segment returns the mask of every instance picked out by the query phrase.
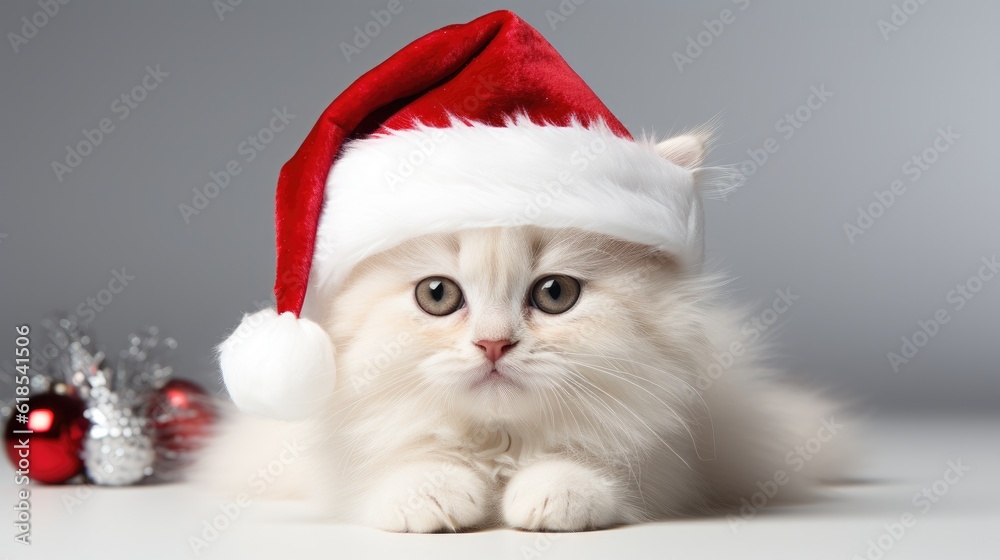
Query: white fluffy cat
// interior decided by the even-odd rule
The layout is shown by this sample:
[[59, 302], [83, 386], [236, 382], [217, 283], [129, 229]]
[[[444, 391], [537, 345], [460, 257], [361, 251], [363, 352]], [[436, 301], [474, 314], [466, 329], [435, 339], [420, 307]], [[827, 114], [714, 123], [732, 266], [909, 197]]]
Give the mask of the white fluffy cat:
[[[689, 272], [649, 247], [575, 229], [525, 226], [477, 229], [419, 237], [361, 262], [329, 305], [331, 322], [324, 325], [336, 347], [337, 385], [322, 417], [302, 422], [276, 422], [235, 415], [208, 455], [202, 472], [217, 490], [247, 491], [251, 484], [276, 495], [307, 497], [320, 501], [336, 521], [365, 524], [390, 531], [431, 532], [501, 526], [537, 530], [574, 531], [736, 509], [765, 490], [767, 504], [799, 495], [830, 472], [840, 437], [823, 437], [838, 425], [830, 403], [781, 381], [757, 359], [762, 343], [747, 339], [742, 316], [715, 303], [718, 280]], [[821, 452], [802, 455], [797, 450], [816, 437], [826, 441]], [[265, 467], [280, 457], [283, 469], [268, 476]], [[717, 357], [725, 353], [736, 358], [727, 368]]]

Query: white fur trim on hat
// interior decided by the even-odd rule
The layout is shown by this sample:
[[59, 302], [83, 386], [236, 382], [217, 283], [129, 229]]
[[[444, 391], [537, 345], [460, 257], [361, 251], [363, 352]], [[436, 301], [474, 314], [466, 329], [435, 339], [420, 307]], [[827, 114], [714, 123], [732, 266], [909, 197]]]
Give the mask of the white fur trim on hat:
[[652, 140], [621, 138], [601, 123], [569, 126], [539, 125], [521, 117], [502, 127], [454, 121], [450, 128], [417, 127], [352, 141], [333, 166], [327, 180], [326, 199], [319, 226], [306, 307], [313, 314], [316, 297], [333, 293], [360, 260], [420, 235], [483, 227], [529, 225], [548, 227], [575, 227], [653, 246], [671, 254], [685, 265], [700, 267], [703, 243], [701, 202], [692, 170], [663, 159]]
[[288, 312], [278, 315], [274, 309], [265, 309], [252, 314], [245, 315], [239, 326], [218, 349], [220, 365], [226, 386], [235, 404], [244, 412], [285, 420], [300, 419], [319, 412], [333, 390], [336, 370], [333, 345], [327, 333], [316, 323]]

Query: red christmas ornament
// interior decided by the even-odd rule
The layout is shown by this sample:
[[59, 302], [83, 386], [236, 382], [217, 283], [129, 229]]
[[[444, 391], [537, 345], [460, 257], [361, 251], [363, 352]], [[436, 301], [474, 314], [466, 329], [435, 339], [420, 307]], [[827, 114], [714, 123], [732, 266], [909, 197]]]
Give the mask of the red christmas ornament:
[[[47, 393], [28, 398], [28, 415], [19, 414], [15, 409], [7, 424], [5, 431], [5, 445], [8, 457], [16, 470], [23, 471], [32, 480], [52, 484], [63, 483], [83, 471], [83, 462], [81, 457], [82, 443], [89, 427], [89, 422], [83, 415], [85, 407], [83, 402], [77, 398], [66, 395]], [[29, 430], [33, 433], [16, 433]], [[27, 441], [27, 447], [21, 445]]]
[[193, 452], [199, 450], [211, 433], [211, 429], [217, 417], [217, 413], [212, 399], [205, 390], [193, 382], [176, 379], [168, 382], [151, 397], [148, 415], [152, 422], [155, 432], [155, 446], [160, 464], [159, 473], [183, 466], [188, 463], [193, 456]]

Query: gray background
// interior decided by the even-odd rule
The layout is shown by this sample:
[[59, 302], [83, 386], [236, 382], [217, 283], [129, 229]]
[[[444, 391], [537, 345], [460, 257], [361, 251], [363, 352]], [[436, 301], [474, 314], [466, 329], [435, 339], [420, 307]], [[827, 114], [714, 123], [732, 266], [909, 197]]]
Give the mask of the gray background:
[[[995, 181], [1000, 6], [988, 2], [928, 1], [885, 40], [877, 22], [890, 19], [897, 0], [826, 2], [586, 2], [553, 28], [545, 14], [560, 2], [409, 2], [349, 63], [340, 51], [388, 0], [345, 3], [244, 0], [220, 20], [211, 2], [70, 2], [15, 53], [7, 36], [40, 9], [35, 1], [17, 0], [0, 5], [2, 100], [0, 229], [0, 364], [12, 356], [15, 325], [38, 320], [56, 309], [71, 310], [98, 293], [121, 267], [136, 278], [89, 324], [109, 351], [117, 351], [133, 328], [153, 323], [179, 339], [178, 373], [220, 387], [211, 350], [255, 303], [269, 297], [273, 276], [272, 202], [276, 176], [326, 105], [354, 79], [416, 37], [445, 24], [467, 21], [493, 9], [508, 6], [539, 29], [634, 133], [678, 131], [722, 114], [724, 126], [710, 162], [738, 164], [772, 136], [781, 148], [736, 191], [707, 205], [708, 252], [713, 269], [731, 273], [734, 299], [768, 305], [777, 289], [788, 288], [801, 298], [776, 323], [782, 363], [805, 379], [854, 398], [871, 410], [972, 411], [995, 408], [1000, 365], [1000, 278], [992, 280], [960, 311], [945, 300], [949, 291], [975, 274], [981, 258], [996, 254], [1000, 243], [1000, 192]], [[177, 209], [232, 159], [240, 159], [243, 172], [188, 225]], [[899, 178], [909, 189], [852, 245], [842, 226]], [[894, 372], [886, 357], [941, 307], [952, 317], [909, 363]], [[50, 165], [107, 116], [116, 127], [61, 183]], [[286, 107], [296, 118], [250, 163], [238, 153], [239, 143], [268, 123], [272, 109]], [[949, 127], [961, 137], [914, 183], [901, 166], [933, 144], [938, 127]], [[727, 8], [736, 19], [680, 72], [673, 56]], [[123, 121], [111, 106], [141, 81], [147, 64], [170, 74]], [[787, 139], [775, 128], [777, 121], [806, 102], [812, 85], [835, 94]], [[38, 330], [35, 351], [45, 342]]]

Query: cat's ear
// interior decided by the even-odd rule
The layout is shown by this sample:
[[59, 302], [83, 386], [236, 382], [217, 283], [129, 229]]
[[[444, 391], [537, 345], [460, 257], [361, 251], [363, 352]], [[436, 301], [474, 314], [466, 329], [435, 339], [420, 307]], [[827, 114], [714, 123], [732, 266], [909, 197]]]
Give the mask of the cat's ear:
[[656, 153], [661, 157], [679, 166], [689, 170], [694, 170], [700, 168], [704, 162], [709, 147], [710, 136], [707, 132], [695, 131], [673, 137], [660, 142], [655, 147]]

